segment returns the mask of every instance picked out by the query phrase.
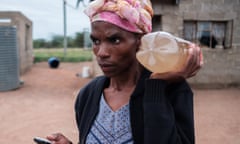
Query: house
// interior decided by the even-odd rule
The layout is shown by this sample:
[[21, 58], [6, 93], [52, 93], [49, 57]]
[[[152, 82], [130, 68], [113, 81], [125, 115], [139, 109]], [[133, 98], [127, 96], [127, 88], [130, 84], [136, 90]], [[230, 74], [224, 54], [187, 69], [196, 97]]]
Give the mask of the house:
[[205, 87], [240, 86], [240, 58], [239, 60], [240, 52], [240, 1], [238, 0], [175, 0], [152, 0], [153, 10], [154, 8], [153, 27], [153, 31], [157, 31], [160, 30], [169, 32], [174, 35], [180, 37], [198, 44], [201, 45], [204, 56], [204, 65], [197, 75], [189, 80], [190, 84]]
[[[0, 27], [4, 28], [5, 27], [12, 27], [16, 29], [17, 47], [17, 51], [18, 53], [17, 58], [18, 56], [19, 70], [20, 74], [22, 74], [25, 72], [32, 66], [33, 62], [33, 54], [32, 35], [32, 21], [30, 20], [20, 12], [10, 11], [0, 11]], [[1, 42], [0, 44], [1, 46]]]
[[32, 35], [32, 23], [29, 19], [19, 12], [4, 11], [0, 11], [0, 91], [3, 91], [15, 89], [19, 87], [22, 83], [20, 79], [20, 75], [21, 75], [25, 72], [32, 66], [33, 62], [33, 58]]

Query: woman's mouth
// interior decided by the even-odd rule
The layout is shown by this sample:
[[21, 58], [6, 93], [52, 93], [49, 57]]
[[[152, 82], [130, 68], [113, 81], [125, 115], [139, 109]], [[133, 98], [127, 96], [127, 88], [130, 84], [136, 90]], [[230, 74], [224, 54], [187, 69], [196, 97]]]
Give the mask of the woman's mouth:
[[101, 68], [103, 72], [108, 72], [112, 70], [114, 66], [115, 65], [103, 63], [98, 65], [101, 67]]

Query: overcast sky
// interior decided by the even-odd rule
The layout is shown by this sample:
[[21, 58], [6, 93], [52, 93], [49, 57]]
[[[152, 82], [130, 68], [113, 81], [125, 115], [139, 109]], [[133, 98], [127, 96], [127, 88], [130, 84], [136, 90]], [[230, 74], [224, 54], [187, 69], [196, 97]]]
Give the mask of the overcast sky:
[[[63, 35], [64, 28], [63, 23], [63, 0], [0, 0], [0, 11], [19, 11], [30, 19], [33, 23], [33, 39], [43, 38], [48, 39], [52, 37], [50, 36], [57, 34], [61, 34]], [[83, 31], [84, 27], [89, 29], [89, 21], [87, 17], [83, 12], [83, 6], [81, 3], [78, 9], [75, 9], [76, 4], [78, 0], [66, 0], [68, 4], [66, 8], [67, 8], [67, 35], [70, 36], [74, 36], [75, 33]]]

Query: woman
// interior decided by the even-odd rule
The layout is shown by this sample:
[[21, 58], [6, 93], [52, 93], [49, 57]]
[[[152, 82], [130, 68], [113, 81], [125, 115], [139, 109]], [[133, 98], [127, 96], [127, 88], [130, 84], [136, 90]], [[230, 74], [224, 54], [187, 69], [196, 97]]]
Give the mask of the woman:
[[[193, 97], [193, 94], [185, 79], [196, 74], [201, 65], [200, 54], [200, 48], [194, 45], [189, 46], [189, 53], [188, 62], [184, 68], [178, 72], [172, 72], [161, 74], [152, 73], [143, 67], [136, 59], [136, 53], [139, 49], [141, 37], [145, 34], [151, 32], [151, 25], [152, 9], [149, 1], [126, 0], [95, 0], [85, 11], [90, 18], [92, 31], [91, 36], [93, 43], [93, 50], [99, 64], [105, 76], [97, 77], [81, 89], [76, 101], [75, 108], [77, 124], [79, 129], [79, 140], [81, 144], [86, 143], [93, 144], [97, 143], [108, 144], [121, 144], [125, 143], [132, 144], [174, 144], [179, 143], [186, 144], [190, 144], [194, 143]], [[66, 137], [59, 133], [46, 137], [52, 142], [58, 144], [69, 144], [70, 142]]]

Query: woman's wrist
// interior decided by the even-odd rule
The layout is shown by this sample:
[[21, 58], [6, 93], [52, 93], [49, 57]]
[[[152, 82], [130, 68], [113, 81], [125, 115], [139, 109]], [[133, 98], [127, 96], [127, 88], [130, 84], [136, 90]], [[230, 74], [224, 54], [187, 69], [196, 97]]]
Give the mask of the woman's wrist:
[[170, 73], [160, 73], [162, 74], [158, 73], [153, 73], [150, 75], [150, 79], [157, 79], [165, 81], [169, 83], [174, 82], [175, 82], [179, 81], [184, 80], [184, 76], [183, 78], [180, 73], [174, 73], [168, 72]]

